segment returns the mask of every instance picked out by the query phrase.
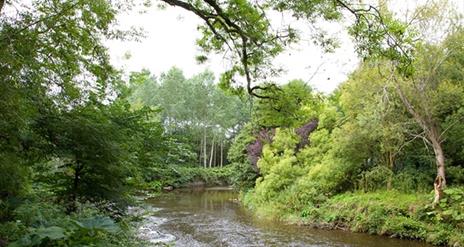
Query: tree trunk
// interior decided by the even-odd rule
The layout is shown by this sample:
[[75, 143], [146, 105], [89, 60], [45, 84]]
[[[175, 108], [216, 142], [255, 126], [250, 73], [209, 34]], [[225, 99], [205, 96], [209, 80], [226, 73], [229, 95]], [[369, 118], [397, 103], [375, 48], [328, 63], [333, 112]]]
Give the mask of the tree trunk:
[[388, 155], [389, 169], [391, 170], [391, 174], [389, 176], [387, 180], [387, 190], [391, 190], [392, 188], [393, 173], [394, 169], [394, 154], [391, 152], [389, 152]]
[[0, 14], [1, 16], [1, 12], [5, 3], [5, 0], [0, 0]]
[[437, 175], [434, 182], [434, 189], [435, 195], [433, 203], [434, 207], [443, 197], [443, 190], [446, 186], [445, 171], [445, 158], [442, 146], [441, 139], [441, 135], [435, 122], [430, 116], [423, 116], [414, 110], [414, 108], [411, 103], [405, 95], [398, 84], [396, 88], [403, 103], [406, 108], [413, 116], [416, 121], [422, 128], [426, 134], [426, 139], [431, 143], [434, 150], [437, 168]]
[[212, 141], [211, 148], [211, 152], [210, 157], [209, 168], [213, 167], [212, 166], [213, 157], [214, 153], [214, 142], [215, 144], [214, 136]]
[[207, 166], [207, 151], [206, 136], [206, 127], [204, 128], [203, 143], [203, 155], [204, 161], [203, 159], [204, 168], [208, 167]]
[[78, 161], [76, 164], [76, 168], [74, 172], [73, 184], [72, 188], [71, 197], [71, 201], [68, 209], [68, 213], [71, 213], [76, 211], [77, 209], [78, 189], [80, 181], [81, 172], [83, 168], [83, 167]]
[[199, 166], [201, 166], [202, 162], [203, 148], [203, 138], [200, 137], [200, 141], [199, 148], [200, 146], [198, 161], [199, 162]]
[[439, 202], [443, 197], [443, 189], [444, 189], [446, 185], [445, 172], [445, 158], [441, 142], [438, 137], [439, 136], [436, 127], [431, 128], [431, 135], [430, 133], [429, 138], [432, 144], [435, 156], [437, 168], [437, 175], [434, 182], [434, 190], [435, 194], [434, 198], [433, 205], [437, 205]]
[[221, 141], [220, 150], [220, 166], [222, 169], [223, 165], [223, 141]]
[[[217, 148], [214, 149], [214, 153], [213, 158], [214, 156], [213, 163], [213, 167], [216, 167], [217, 165]], [[215, 145], [217, 145], [216, 143]]]

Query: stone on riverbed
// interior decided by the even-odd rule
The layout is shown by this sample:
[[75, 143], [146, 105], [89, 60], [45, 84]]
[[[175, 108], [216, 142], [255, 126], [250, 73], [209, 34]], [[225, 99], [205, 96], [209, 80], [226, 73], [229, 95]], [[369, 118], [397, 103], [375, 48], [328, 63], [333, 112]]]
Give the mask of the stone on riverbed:
[[172, 191], [174, 189], [173, 186], [166, 186], [162, 188], [164, 189], [162, 190], [167, 191]]

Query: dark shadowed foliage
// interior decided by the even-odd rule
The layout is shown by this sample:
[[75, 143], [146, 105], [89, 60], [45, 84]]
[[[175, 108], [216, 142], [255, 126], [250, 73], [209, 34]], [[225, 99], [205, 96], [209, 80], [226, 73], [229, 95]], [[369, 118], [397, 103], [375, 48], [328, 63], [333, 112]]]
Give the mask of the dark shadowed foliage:
[[275, 134], [275, 128], [273, 129], [261, 129], [256, 136], [256, 140], [247, 146], [247, 150], [249, 161], [251, 162], [253, 169], [257, 172], [259, 172], [259, 168], [257, 167], [257, 163], [259, 159], [261, 156], [264, 144], [273, 142], [272, 141], [272, 139]]
[[310, 122], [295, 130], [296, 133], [301, 139], [297, 146], [297, 151], [309, 144], [309, 136], [313, 131], [317, 129], [319, 121], [318, 119], [314, 119], [310, 121]]

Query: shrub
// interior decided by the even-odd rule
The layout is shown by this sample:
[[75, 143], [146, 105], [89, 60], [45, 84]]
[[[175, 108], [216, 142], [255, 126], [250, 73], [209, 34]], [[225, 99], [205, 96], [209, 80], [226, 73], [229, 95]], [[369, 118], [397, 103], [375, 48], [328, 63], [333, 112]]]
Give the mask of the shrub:
[[361, 177], [359, 180], [359, 188], [365, 191], [374, 191], [379, 189], [383, 189], [387, 188], [387, 183], [389, 178], [393, 177], [393, 172], [388, 168], [386, 166], [378, 165], [380, 166], [376, 166], [370, 170], [365, 172], [361, 173]]
[[404, 216], [391, 216], [393, 217], [388, 217], [386, 221], [381, 230], [381, 234], [402, 238], [423, 239], [426, 237], [427, 230], [425, 225], [421, 222], [411, 218]]
[[20, 246], [134, 246], [138, 243], [132, 235], [124, 232], [130, 232], [129, 225], [125, 224], [124, 218], [120, 218], [119, 224], [113, 219], [102, 214], [97, 205], [88, 203], [86, 204], [79, 204], [78, 210], [74, 213], [69, 215], [65, 213], [65, 208], [51, 202], [43, 201], [36, 199], [30, 199], [14, 210], [15, 221], [0, 224], [0, 238], [9, 241], [11, 247]]

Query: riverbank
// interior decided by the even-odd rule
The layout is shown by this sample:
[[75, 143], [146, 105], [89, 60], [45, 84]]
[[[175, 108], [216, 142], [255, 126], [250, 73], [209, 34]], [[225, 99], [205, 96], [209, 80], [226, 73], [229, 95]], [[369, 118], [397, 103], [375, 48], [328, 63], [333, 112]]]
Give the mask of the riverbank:
[[169, 188], [168, 190], [183, 188], [205, 187], [228, 186], [232, 184], [233, 172], [233, 168], [229, 166], [209, 168], [197, 167], [178, 167], [158, 168], [152, 171], [152, 176], [148, 182], [139, 186], [139, 189], [157, 192], [161, 191], [165, 188]]
[[261, 217], [272, 217], [293, 224], [308, 225], [318, 228], [340, 229], [399, 238], [420, 240], [435, 245], [444, 245], [456, 247], [464, 246], [464, 193], [462, 188], [452, 188], [447, 190], [447, 197], [434, 209], [430, 206], [431, 195], [418, 193], [414, 194], [408, 194], [395, 191], [384, 191], [364, 193], [360, 192], [339, 194], [318, 205], [308, 205], [299, 209], [293, 209], [277, 203], [270, 202], [266, 204], [259, 204], [253, 201], [253, 190], [241, 196], [243, 203]]

